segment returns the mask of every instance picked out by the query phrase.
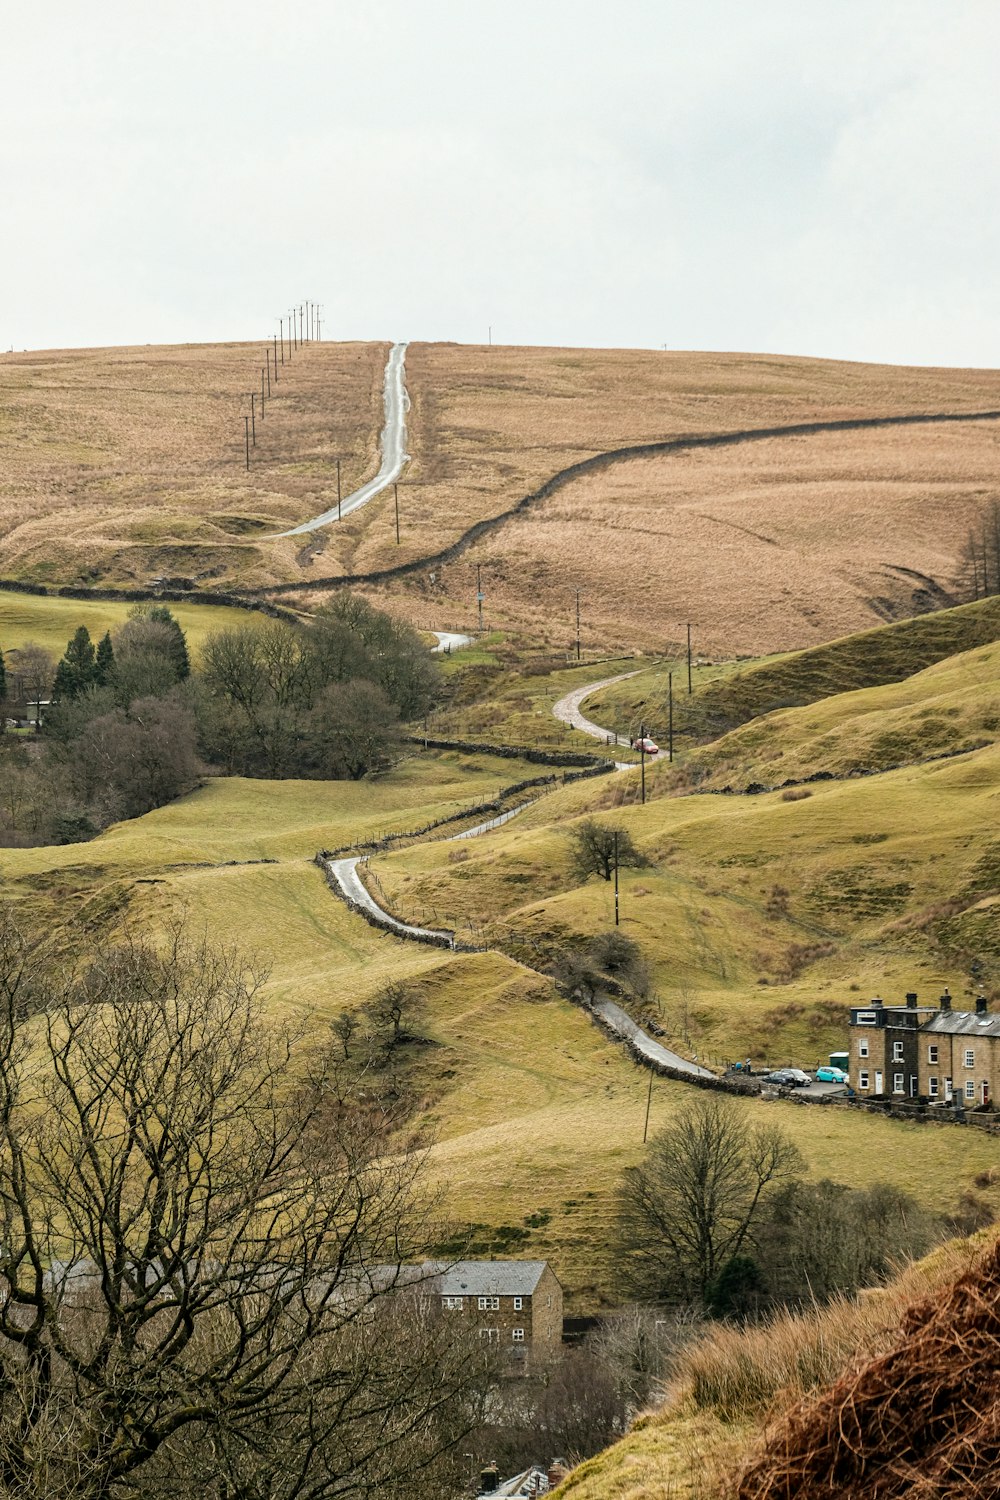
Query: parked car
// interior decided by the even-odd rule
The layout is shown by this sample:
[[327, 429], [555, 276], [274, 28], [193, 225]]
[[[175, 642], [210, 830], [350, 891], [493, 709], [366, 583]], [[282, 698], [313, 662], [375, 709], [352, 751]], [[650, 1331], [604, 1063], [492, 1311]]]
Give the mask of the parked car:
[[848, 1075], [843, 1069], [831, 1065], [818, 1068], [815, 1075], [816, 1081], [843, 1084], [848, 1083]]
[[648, 755], [655, 755], [659, 753], [659, 747], [653, 740], [648, 737], [644, 737], [631, 740], [631, 747]]
[[810, 1075], [802, 1070], [794, 1068], [781, 1068], [765, 1075], [762, 1081], [786, 1087], [804, 1087], [812, 1082]]

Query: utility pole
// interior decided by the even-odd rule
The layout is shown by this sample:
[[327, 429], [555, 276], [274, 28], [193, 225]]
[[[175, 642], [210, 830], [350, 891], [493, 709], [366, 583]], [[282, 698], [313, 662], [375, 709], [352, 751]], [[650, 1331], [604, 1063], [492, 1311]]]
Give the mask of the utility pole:
[[269, 346], [266, 350], [267, 372], [267, 394], [269, 398], [271, 394], [271, 350]]
[[491, 348], [492, 342], [492, 327], [493, 326], [489, 325], [488, 332], [488, 344]]
[[483, 608], [484, 596], [482, 591], [481, 578], [481, 564], [477, 563], [477, 593], [478, 615], [478, 624], [480, 636], [483, 632]]
[[255, 393], [251, 391], [251, 428], [253, 444], [256, 445], [255, 418]]
[[614, 832], [614, 900], [615, 916], [615, 926], [619, 927], [619, 872], [618, 849], [618, 832], [616, 828]]
[[400, 546], [400, 526], [399, 511], [398, 488], [398, 484], [394, 483], [395, 522], [396, 538], [396, 544]]
[[691, 623], [687, 622], [687, 668], [688, 694], [692, 694], [692, 663], [691, 640]]
[[274, 375], [275, 381], [277, 384], [278, 376], [278, 360], [277, 335], [273, 335]]
[[316, 329], [316, 337], [318, 342], [321, 341], [321, 305], [317, 304]]
[[284, 318], [279, 319], [281, 348], [281, 362], [283, 365], [285, 361], [284, 346]]
[[576, 658], [578, 662], [581, 660], [581, 638], [580, 615], [580, 591], [578, 587], [576, 590]]
[[643, 1139], [643, 1143], [646, 1143], [648, 1135], [648, 1129], [650, 1113], [653, 1078], [653, 1067], [650, 1063], [649, 1077], [649, 1081]]
[[249, 471], [250, 467], [250, 445], [249, 422], [249, 417], [244, 416], [245, 428], [246, 458], [246, 470]]
[[265, 375], [264, 368], [261, 366], [261, 415], [263, 420], [265, 412]]
[[341, 519], [341, 462], [339, 458], [336, 460], [337, 480], [338, 519], [338, 523]]
[[671, 671], [668, 675], [668, 761], [673, 762], [673, 689], [672, 684], [673, 674]]
[[643, 724], [640, 725], [641, 787], [641, 802], [644, 806], [645, 800], [645, 728]]

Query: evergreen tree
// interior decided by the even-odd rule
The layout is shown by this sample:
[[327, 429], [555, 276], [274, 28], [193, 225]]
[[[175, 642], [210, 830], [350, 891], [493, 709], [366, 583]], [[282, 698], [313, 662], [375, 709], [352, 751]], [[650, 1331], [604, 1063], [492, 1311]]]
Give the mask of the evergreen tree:
[[95, 650], [86, 626], [80, 626], [68, 644], [65, 654], [57, 666], [53, 689], [56, 700], [75, 697], [97, 681], [97, 670]]
[[114, 653], [110, 633], [106, 632], [99, 642], [96, 652], [95, 665], [95, 681], [102, 685], [108, 682], [114, 668]]
[[190, 664], [185, 635], [183, 630], [167, 606], [163, 605], [138, 606], [129, 613], [132, 618], [145, 617], [164, 625], [171, 631], [173, 639], [170, 651], [170, 657], [173, 662], [178, 682], [190, 676]]

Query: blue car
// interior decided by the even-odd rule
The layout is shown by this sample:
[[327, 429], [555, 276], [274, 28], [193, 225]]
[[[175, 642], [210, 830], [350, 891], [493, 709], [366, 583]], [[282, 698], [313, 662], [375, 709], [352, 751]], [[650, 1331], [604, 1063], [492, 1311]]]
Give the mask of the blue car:
[[840, 1068], [831, 1065], [818, 1068], [815, 1075], [816, 1081], [843, 1084], [848, 1083], [848, 1074]]

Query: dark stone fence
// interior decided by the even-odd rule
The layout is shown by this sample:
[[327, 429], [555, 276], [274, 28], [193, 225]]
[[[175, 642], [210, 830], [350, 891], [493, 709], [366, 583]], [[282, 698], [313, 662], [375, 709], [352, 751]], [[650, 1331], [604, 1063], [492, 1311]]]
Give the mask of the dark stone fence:
[[419, 735], [407, 735], [405, 741], [433, 749], [451, 750], [472, 754], [487, 754], [503, 758], [522, 759], [534, 764], [590, 768], [590, 774], [600, 774], [614, 769], [614, 762], [587, 752], [537, 749], [495, 743], [445, 739]]

